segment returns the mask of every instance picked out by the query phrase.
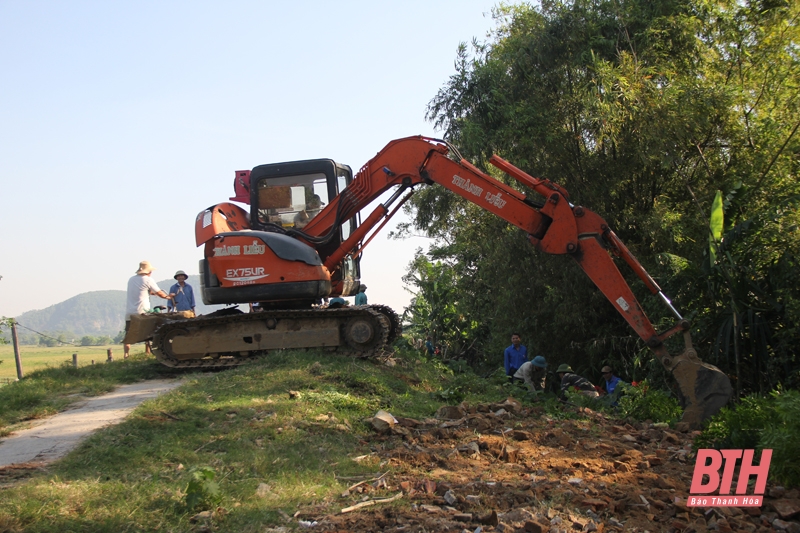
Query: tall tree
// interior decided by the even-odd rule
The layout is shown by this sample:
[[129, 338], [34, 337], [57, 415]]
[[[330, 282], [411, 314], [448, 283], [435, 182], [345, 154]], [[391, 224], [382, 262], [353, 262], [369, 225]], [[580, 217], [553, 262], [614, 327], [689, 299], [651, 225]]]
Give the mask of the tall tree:
[[[573, 0], [542, 2], [540, 6], [505, 6], [495, 9], [496, 30], [487, 42], [459, 47], [455, 73], [429, 104], [428, 117], [469, 158], [481, 166], [495, 152], [530, 173], [552, 179], [570, 190], [572, 201], [600, 213], [698, 326], [701, 351], [731, 372], [735, 364], [721, 346], [742, 347], [740, 377], [748, 376], [744, 389], [755, 387], [775, 371], [768, 363], [782, 362], [786, 379], [796, 378], [800, 363], [788, 339], [797, 337], [797, 292], [786, 276], [796, 274], [798, 246], [797, 218], [800, 106], [798, 82], [800, 78], [798, 3], [771, 0], [755, 2], [682, 0]], [[560, 258], [535, 254], [520, 233], [446, 191], [429, 187], [411, 201], [415, 227], [440, 240], [431, 256], [450, 265], [462, 315], [479, 320], [484, 332], [476, 359], [490, 362], [498, 357], [511, 329], [522, 329], [538, 352], [589, 370], [609, 360], [632, 372], [645, 351], [583, 274]], [[711, 205], [718, 189], [723, 191], [725, 230], [720, 252], [712, 262], [709, 247]], [[631, 279], [654, 323], [665, 328], [673, 319]], [[743, 327], [727, 333], [726, 317], [736, 318]]]

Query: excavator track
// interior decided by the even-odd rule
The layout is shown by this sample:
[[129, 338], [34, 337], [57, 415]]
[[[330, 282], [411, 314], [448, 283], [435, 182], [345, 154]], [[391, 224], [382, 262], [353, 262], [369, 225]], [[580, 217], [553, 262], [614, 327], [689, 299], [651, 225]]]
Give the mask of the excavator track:
[[162, 364], [176, 368], [223, 368], [237, 366], [273, 350], [288, 348], [325, 348], [363, 358], [375, 357], [380, 354], [397, 328], [390, 317], [398, 315], [384, 306], [365, 306], [338, 309], [281, 310], [202, 317], [166, 322], [154, 332], [152, 345], [153, 353]]
[[402, 323], [399, 316], [391, 307], [383, 305], [369, 305], [368, 307], [381, 313], [389, 322], [389, 326], [390, 328], [388, 333], [387, 344], [391, 344], [402, 335]]

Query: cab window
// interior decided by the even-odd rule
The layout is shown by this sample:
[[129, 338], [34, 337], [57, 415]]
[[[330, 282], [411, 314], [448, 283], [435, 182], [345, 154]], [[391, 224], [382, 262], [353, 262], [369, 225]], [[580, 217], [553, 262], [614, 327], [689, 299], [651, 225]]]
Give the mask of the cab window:
[[258, 221], [262, 224], [272, 223], [287, 228], [303, 229], [329, 202], [326, 176], [322, 173], [311, 174], [267, 179], [260, 180], [257, 185]]

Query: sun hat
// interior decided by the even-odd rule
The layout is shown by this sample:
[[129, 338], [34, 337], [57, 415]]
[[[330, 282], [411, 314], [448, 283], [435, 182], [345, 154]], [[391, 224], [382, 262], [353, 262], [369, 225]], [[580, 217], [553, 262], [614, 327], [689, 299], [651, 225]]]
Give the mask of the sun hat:
[[569, 364], [561, 364], [558, 368], [556, 372], [557, 373], [572, 373], [573, 371]]
[[178, 276], [182, 275], [188, 278], [188, 276], [183, 270], [179, 270], [175, 273], [174, 278], [175, 279], [177, 280]]
[[605, 366], [601, 369], [601, 373], [605, 374], [606, 373], [612, 373], [612, 368], [609, 366]]
[[141, 261], [139, 264], [139, 268], [136, 272], [136, 274], [148, 274], [152, 273], [155, 269], [150, 263], [149, 261]]
[[535, 357], [534, 357], [532, 361], [530, 362], [535, 366], [541, 368], [547, 368], [547, 363], [545, 357], [539, 355]]

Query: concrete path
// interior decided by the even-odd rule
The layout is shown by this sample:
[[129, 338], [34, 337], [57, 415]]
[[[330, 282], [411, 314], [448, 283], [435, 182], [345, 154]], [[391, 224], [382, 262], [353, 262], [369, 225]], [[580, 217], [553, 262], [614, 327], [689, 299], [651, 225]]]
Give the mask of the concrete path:
[[110, 393], [100, 396], [90, 398], [50, 418], [37, 422], [34, 427], [16, 432], [0, 442], [0, 467], [23, 463], [46, 463], [61, 458], [77, 446], [80, 440], [102, 427], [119, 423], [136, 407], [141, 403], [173, 389], [182, 384], [181, 380], [153, 380], [122, 386]]

